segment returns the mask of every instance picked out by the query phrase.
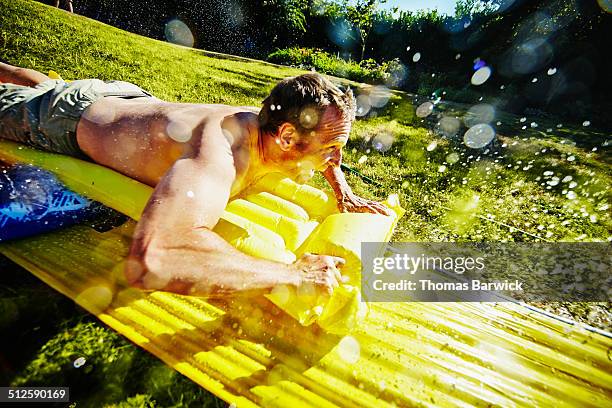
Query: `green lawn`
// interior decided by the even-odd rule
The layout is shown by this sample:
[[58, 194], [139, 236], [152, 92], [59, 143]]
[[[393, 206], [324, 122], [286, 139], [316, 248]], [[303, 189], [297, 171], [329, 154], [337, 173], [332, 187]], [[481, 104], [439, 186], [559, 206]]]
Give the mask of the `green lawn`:
[[[433, 131], [439, 115], [462, 118], [469, 106], [441, 102], [426, 120], [415, 117], [415, 108], [426, 99], [416, 100], [414, 96], [394, 92], [385, 107], [377, 110], [377, 116], [355, 122], [344, 162], [381, 184], [375, 187], [350, 174], [346, 176], [356, 192], [370, 198], [382, 199], [396, 191], [407, 211], [393, 238], [398, 241], [612, 241], [612, 222], [610, 209], [612, 177], [608, 144], [612, 137], [582, 125], [569, 126], [560, 119], [521, 118], [498, 111], [498, 139], [486, 149], [468, 149], [460, 136], [448, 138]], [[91, 77], [134, 82], [164, 100], [174, 101], [258, 106], [277, 80], [302, 72], [257, 61], [203, 52], [141, 37], [89, 19], [29, 1], [0, 0], [0, 60], [45, 72], [53, 68], [66, 79]], [[0, 269], [8, 271], [0, 279], [0, 329], [4, 339], [15, 330], [29, 330], [19, 335], [21, 352], [4, 358], [2, 380], [18, 384], [75, 384], [72, 393], [86, 406], [93, 401], [120, 406], [187, 406], [191, 400], [193, 406], [223, 406], [221, 402], [100, 324], [35, 280], [23, 277], [25, 272], [1, 259]], [[604, 328], [611, 327], [609, 304], [544, 304], [550, 310]], [[376, 150], [371, 141], [392, 140], [391, 148], [384, 153]], [[88, 362], [78, 370], [71, 366], [73, 359], [84, 355]], [[24, 322], [24, 316], [36, 316], [40, 331]], [[55, 307], [40, 307], [33, 303], [38, 302]], [[323, 187], [322, 176], [314, 182]]]

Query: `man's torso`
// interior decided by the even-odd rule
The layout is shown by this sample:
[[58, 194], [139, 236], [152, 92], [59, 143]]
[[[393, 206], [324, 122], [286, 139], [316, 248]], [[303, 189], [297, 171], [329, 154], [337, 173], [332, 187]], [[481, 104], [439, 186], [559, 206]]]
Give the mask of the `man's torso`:
[[[95, 162], [111, 168], [151, 186], [155, 185], [178, 158], [191, 157], [201, 144], [202, 138], [223, 136], [230, 144], [237, 177], [232, 186], [231, 195], [235, 196], [247, 185], [254, 181], [255, 171], [250, 165], [252, 152], [258, 136], [256, 108], [198, 104], [171, 103], [149, 98], [125, 99], [106, 97], [95, 102], [83, 114], [77, 126], [77, 139], [80, 149]], [[223, 132], [203, 132], [204, 127], [216, 126], [217, 122]]]

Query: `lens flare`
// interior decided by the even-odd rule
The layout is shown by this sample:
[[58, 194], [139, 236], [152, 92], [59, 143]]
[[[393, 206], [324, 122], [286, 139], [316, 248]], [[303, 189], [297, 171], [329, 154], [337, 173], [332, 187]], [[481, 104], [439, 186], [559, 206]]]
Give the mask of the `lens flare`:
[[394, 136], [389, 133], [382, 133], [377, 135], [373, 138], [372, 143], [373, 147], [378, 151], [384, 153], [390, 149], [394, 141]]
[[166, 132], [169, 137], [177, 142], [182, 143], [186, 142], [190, 140], [192, 136], [192, 127], [180, 120], [174, 120], [170, 119], [166, 127]]
[[427, 117], [428, 116], [433, 112], [434, 104], [428, 101], [423, 103], [417, 107], [416, 111], [416, 115], [421, 118]]
[[480, 68], [472, 75], [471, 80], [472, 84], [477, 86], [481, 85], [487, 81], [490, 77], [492, 72], [491, 68], [486, 66], [484, 66]]
[[484, 123], [487, 124], [492, 122], [495, 118], [495, 109], [492, 105], [486, 104], [478, 104], [471, 107], [465, 115], [463, 119], [466, 127], [472, 127], [478, 124]]
[[486, 66], [486, 62], [483, 60], [479, 58], [478, 58], [474, 60], [474, 64], [473, 69], [477, 71], [478, 70]]
[[300, 113], [299, 119], [300, 123], [304, 128], [309, 129], [316, 127], [319, 121], [319, 115], [317, 111], [313, 108], [309, 107], [305, 107]]
[[369, 96], [370, 102], [373, 107], [379, 108], [384, 107], [387, 103], [391, 95], [390, 91], [387, 87], [383, 86], [374, 86], [370, 91]]
[[491, 126], [487, 124], [482, 123], [473, 126], [468, 129], [464, 135], [464, 142], [466, 146], [475, 149], [481, 148], [489, 144], [493, 139], [495, 135], [495, 131]]
[[366, 94], [361, 94], [356, 97], [356, 116], [361, 117], [367, 115], [371, 108], [371, 104], [369, 96]]
[[602, 9], [603, 10], [608, 13], [612, 13], [612, 0], [597, 0], [597, 1], [599, 5]]
[[188, 26], [183, 22], [177, 19], [173, 19], [166, 23], [164, 30], [165, 36], [167, 40], [172, 43], [190, 47], [194, 46], [194, 37], [191, 32]]
[[437, 130], [443, 135], [449, 138], [455, 136], [458, 132], [461, 126], [461, 122], [457, 118], [449, 116], [445, 116], [438, 122], [437, 126]]
[[350, 336], [346, 336], [341, 339], [337, 347], [337, 352], [340, 358], [347, 363], [351, 364], [355, 364], [359, 360], [360, 356], [360, 345], [358, 341], [354, 337]]

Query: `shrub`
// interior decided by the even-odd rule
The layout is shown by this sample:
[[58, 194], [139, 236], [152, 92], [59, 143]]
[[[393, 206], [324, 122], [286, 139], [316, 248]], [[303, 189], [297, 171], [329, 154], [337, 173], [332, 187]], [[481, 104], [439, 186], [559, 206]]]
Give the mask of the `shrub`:
[[324, 51], [319, 49], [301, 48], [293, 47], [295, 48], [280, 49], [268, 55], [267, 60], [274, 63], [293, 66], [305, 69], [313, 69], [322, 73], [341, 77], [360, 82], [375, 84], [383, 83], [389, 76], [386, 65], [379, 65], [374, 59], [367, 59], [358, 63], [354, 61], [347, 61]]

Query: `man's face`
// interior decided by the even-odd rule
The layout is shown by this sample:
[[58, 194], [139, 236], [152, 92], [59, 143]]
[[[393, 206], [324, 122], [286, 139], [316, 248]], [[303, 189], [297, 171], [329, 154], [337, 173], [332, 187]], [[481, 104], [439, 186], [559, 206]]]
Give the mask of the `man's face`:
[[342, 155], [342, 149], [346, 144], [348, 140], [351, 127], [351, 123], [347, 120], [343, 120], [337, 109], [333, 107], [328, 107], [320, 119], [317, 125], [312, 128], [312, 130], [308, 130], [301, 135], [295, 149], [297, 154], [293, 168], [293, 172], [296, 176], [295, 179], [299, 182], [306, 182], [313, 176], [315, 171], [323, 171], [329, 166], [340, 166]]

